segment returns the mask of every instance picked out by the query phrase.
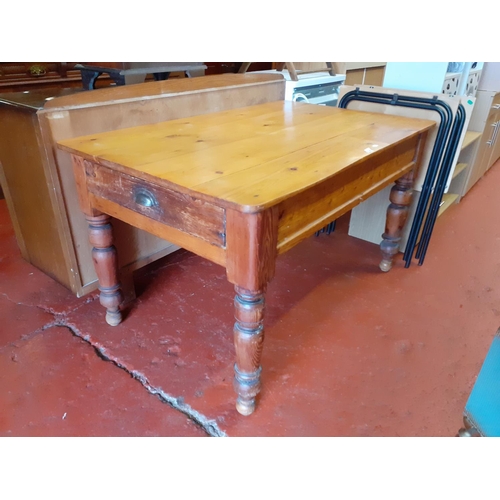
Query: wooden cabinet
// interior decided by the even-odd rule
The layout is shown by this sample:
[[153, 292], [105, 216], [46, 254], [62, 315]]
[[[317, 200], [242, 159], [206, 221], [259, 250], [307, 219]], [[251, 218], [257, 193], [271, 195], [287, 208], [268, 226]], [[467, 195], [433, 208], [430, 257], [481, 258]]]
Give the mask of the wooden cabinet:
[[496, 161], [500, 156], [500, 140], [498, 136], [500, 132], [500, 92], [479, 90], [476, 95], [476, 102], [474, 112], [472, 116], [470, 128], [481, 133], [476, 153], [473, 159], [463, 190], [463, 195], [467, 193], [472, 187]]
[[[58, 162], [55, 156], [54, 142], [59, 135], [71, 134], [71, 123], [76, 113], [76, 108], [64, 111], [57, 107], [51, 112], [52, 117], [58, 112], [58, 125], [53, 131], [47, 119], [50, 115], [44, 114], [48, 105], [66, 97], [77, 97], [84, 92], [79, 89], [54, 89], [19, 93], [15, 92], [0, 95], [0, 183], [4, 191], [9, 214], [13, 224], [17, 242], [23, 258], [74, 292], [79, 297], [95, 289], [97, 284], [92, 262], [84, 256], [82, 249], [89, 249], [84, 220], [76, 216], [76, 193], [71, 166], [64, 162]], [[176, 249], [170, 245], [139, 234], [124, 225], [118, 224], [117, 244], [125, 247], [121, 266], [132, 270], [151, 260]], [[81, 128], [89, 133], [101, 126], [92, 119], [96, 117], [95, 109], [89, 113], [80, 113]], [[109, 110], [110, 115], [117, 119], [113, 110]]]
[[64, 237], [69, 231], [58, 219], [58, 209], [53, 206], [53, 195], [52, 190], [55, 186], [54, 181], [47, 172], [48, 153], [43, 144], [37, 111], [43, 107], [48, 99], [71, 92], [70, 90], [60, 91], [49, 91], [45, 90], [26, 93], [14, 93], [0, 95], [0, 183], [4, 191], [8, 209], [13, 224], [18, 245], [24, 258], [31, 263], [44, 271], [58, 281], [68, 283], [64, 260]]
[[[80, 296], [96, 289], [97, 284], [87, 232], [87, 225], [78, 206], [76, 187], [69, 154], [57, 149], [55, 145], [57, 141], [90, 134], [149, 124], [277, 100], [284, 99], [284, 81], [275, 75], [250, 74], [244, 75], [218, 75], [187, 79], [186, 78], [133, 85], [117, 86], [89, 91], [79, 89], [47, 90], [25, 93], [8, 93], [0, 95], [0, 181], [22, 256], [31, 263]], [[116, 220], [114, 226], [122, 273], [126, 277], [134, 270], [170, 253], [179, 247]], [[204, 90], [193, 100], [192, 89]]]
[[482, 159], [483, 164], [487, 170], [497, 161], [500, 156], [500, 141], [498, 138], [500, 126], [500, 92], [495, 97], [488, 117], [486, 127], [485, 129], [486, 139], [485, 143], [488, 149], [485, 149], [484, 156]]
[[75, 62], [66, 63], [58, 62], [14, 62], [10, 63], [0, 63], [0, 92], [23, 91], [27, 91], [44, 88], [68, 88], [81, 86], [81, 80], [80, 71], [74, 69]]

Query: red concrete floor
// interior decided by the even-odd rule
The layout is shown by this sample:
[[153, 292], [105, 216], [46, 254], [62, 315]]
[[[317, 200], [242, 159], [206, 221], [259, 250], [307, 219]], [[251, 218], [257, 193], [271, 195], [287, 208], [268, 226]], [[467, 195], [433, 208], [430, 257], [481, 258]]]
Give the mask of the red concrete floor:
[[279, 259], [275, 278], [267, 293], [266, 338], [263, 357], [263, 387], [255, 414], [244, 418], [235, 411], [232, 384], [234, 350], [232, 342], [233, 292], [222, 268], [183, 250], [136, 272], [137, 301], [128, 309], [125, 321], [117, 327], [108, 327], [95, 294], [80, 299], [20, 258], [4, 202], [0, 201], [0, 430], [1, 436], [208, 436], [454, 436], [462, 424], [462, 410], [500, 321], [500, 228], [494, 215], [500, 212], [500, 161], [489, 171], [458, 205], [453, 206], [438, 219], [425, 264], [404, 269], [401, 254], [390, 274], [378, 271], [379, 247], [347, 235], [348, 217], [341, 218], [333, 234], [309, 238]]

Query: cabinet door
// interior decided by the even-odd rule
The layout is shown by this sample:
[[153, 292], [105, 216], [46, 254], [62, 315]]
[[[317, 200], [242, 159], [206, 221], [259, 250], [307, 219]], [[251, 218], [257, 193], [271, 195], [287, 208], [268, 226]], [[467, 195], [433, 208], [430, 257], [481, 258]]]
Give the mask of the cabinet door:
[[[497, 125], [498, 117], [497, 119], [496, 98], [500, 97], [500, 94], [490, 101], [488, 114], [485, 121], [479, 146], [466, 183], [463, 194], [466, 194], [485, 173], [489, 167], [493, 152], [492, 145], [496, 135], [499, 131], [499, 125]], [[475, 126], [478, 126], [479, 122], [476, 115]], [[488, 109], [483, 107], [484, 112]]]
[[485, 150], [482, 162], [483, 173], [488, 170], [497, 158], [495, 155], [498, 150], [497, 144], [499, 144], [498, 138], [500, 123], [499, 113], [500, 109], [500, 104], [493, 104], [490, 110], [483, 135], [483, 140], [485, 144]]
[[488, 169], [497, 161], [500, 156], [500, 137], [499, 139], [500, 131], [500, 94], [497, 94], [492, 107], [492, 111], [494, 112], [495, 127], [494, 129], [491, 147], [491, 154], [488, 163], [487, 167]]
[[484, 174], [486, 170], [486, 165], [487, 157], [489, 157], [489, 148], [486, 144], [486, 133], [483, 133], [483, 137], [481, 137], [479, 146], [473, 163], [471, 168], [469, 177], [466, 183], [463, 194], [464, 196], [472, 187]]

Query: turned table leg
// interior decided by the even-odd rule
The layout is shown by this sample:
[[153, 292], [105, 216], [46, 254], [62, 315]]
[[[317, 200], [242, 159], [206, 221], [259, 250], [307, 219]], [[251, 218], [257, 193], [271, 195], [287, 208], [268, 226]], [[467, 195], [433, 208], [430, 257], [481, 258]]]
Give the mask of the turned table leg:
[[235, 285], [236, 295], [234, 301], [235, 314], [234, 337], [236, 356], [234, 383], [234, 388], [237, 394], [236, 408], [239, 413], [246, 416], [254, 412], [256, 404], [256, 397], [261, 388], [261, 358], [264, 341], [264, 327], [263, 322], [265, 301], [264, 296], [267, 285], [274, 276], [277, 253], [277, 240], [279, 216], [277, 206], [262, 212], [254, 213], [246, 213], [228, 209], [226, 213], [226, 269], [228, 280]]
[[402, 236], [402, 231], [407, 218], [412, 197], [413, 192], [412, 188], [414, 179], [414, 171], [412, 170], [397, 180], [391, 190], [390, 195], [390, 204], [387, 210], [387, 214], [385, 231], [382, 237], [383, 239], [380, 245], [382, 256], [382, 260], [379, 265], [382, 271], [387, 272], [392, 268], [394, 256], [399, 252], [399, 246]]
[[263, 292], [251, 292], [235, 286], [236, 295], [234, 300], [235, 310], [234, 340], [236, 353], [234, 388], [238, 396], [236, 404], [237, 411], [241, 414], [246, 416], [251, 414], [255, 409], [255, 398], [260, 391], [261, 387], [260, 375], [262, 370], [260, 365], [264, 339], [264, 328], [263, 321], [265, 300]]
[[110, 216], [103, 214], [93, 216], [87, 216], [86, 219], [89, 224], [89, 241], [93, 245], [92, 254], [94, 266], [98, 277], [100, 294], [100, 304], [106, 308], [106, 322], [113, 327], [117, 325], [123, 320], [119, 306], [123, 301], [123, 297], [120, 284], [118, 278], [118, 270], [117, 253], [113, 243], [112, 227], [110, 221]]

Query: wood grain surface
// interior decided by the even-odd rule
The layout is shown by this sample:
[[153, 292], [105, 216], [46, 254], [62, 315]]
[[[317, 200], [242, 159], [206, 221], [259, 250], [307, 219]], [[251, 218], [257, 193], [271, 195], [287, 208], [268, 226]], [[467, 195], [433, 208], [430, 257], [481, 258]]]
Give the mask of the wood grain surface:
[[254, 106], [81, 137], [59, 142], [59, 147], [105, 166], [109, 166], [137, 178], [168, 187], [227, 207], [246, 212], [261, 211], [340, 173], [344, 170], [378, 155], [386, 149], [395, 147], [398, 143], [417, 136], [435, 125], [433, 121], [363, 112], [285, 101], [279, 101]]

